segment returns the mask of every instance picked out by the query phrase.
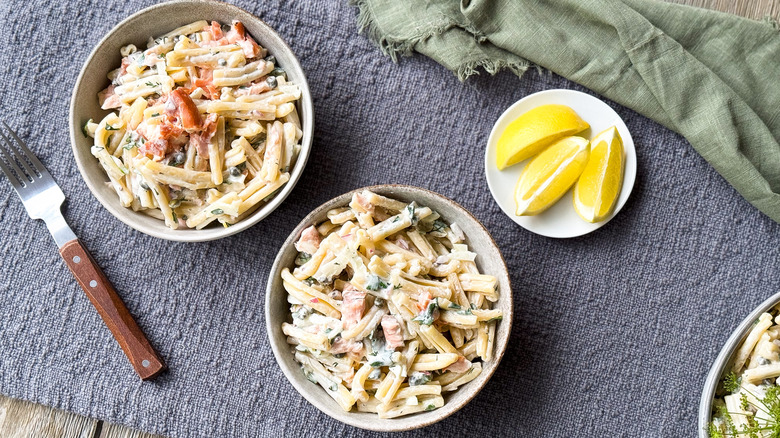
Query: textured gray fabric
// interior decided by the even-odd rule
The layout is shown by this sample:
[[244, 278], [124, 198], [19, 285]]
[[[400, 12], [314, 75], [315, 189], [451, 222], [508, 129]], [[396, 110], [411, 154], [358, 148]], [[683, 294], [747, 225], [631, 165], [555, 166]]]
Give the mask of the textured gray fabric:
[[490, 196], [483, 174], [483, 147], [493, 122], [509, 104], [532, 92], [552, 88], [584, 89], [556, 76], [529, 72], [521, 81], [509, 73], [471, 79], [465, 85], [431, 60], [415, 57], [395, 65], [355, 31], [355, 12], [342, 1], [238, 1], [278, 30], [298, 54], [313, 90], [317, 121], [313, 153], [306, 172], [287, 202], [260, 224], [236, 236], [210, 243], [184, 244], [161, 241], [129, 229], [104, 210], [83, 185], [67, 141], [67, 106], [76, 75], [90, 48], [119, 20], [152, 2], [134, 0], [117, 3], [86, 1], [2, 0], [0, 7], [4, 41], [0, 45], [0, 109], [51, 171], [68, 197], [64, 212], [171, 368], [154, 382], [141, 382], [59, 257], [43, 223], [30, 221], [8, 183], [0, 180], [0, 393], [174, 437], [205, 436], [373, 436], [325, 417], [295, 392], [275, 363], [265, 334], [263, 310], [267, 271], [283, 239], [306, 213], [330, 198], [354, 188], [377, 183], [407, 183], [435, 190], [460, 202], [488, 227], [505, 255], [515, 288], [515, 323], [507, 354], [487, 388], [458, 414], [423, 431], [425, 435], [447, 437], [468, 435], [550, 437], [589, 436], [694, 436], [700, 391], [706, 372], [729, 332], [753, 307], [778, 289], [779, 226], [750, 206], [677, 134], [627, 109], [613, 105], [633, 134], [638, 156], [638, 180], [627, 206], [610, 224], [587, 236], [568, 240], [552, 240], [528, 233], [502, 214]]

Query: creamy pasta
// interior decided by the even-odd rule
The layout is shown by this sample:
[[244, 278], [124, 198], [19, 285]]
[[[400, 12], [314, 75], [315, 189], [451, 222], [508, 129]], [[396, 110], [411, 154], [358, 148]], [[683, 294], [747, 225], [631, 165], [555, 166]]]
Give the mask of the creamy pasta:
[[149, 41], [144, 51], [131, 44], [121, 49], [121, 66], [108, 74], [112, 84], [98, 95], [101, 108], [112, 111], [97, 123], [88, 120], [84, 128], [85, 134], [95, 138], [91, 151], [105, 171], [123, 206], [162, 219], [169, 228], [201, 228], [216, 221], [226, 227], [240, 220], [274, 195], [287, 181], [300, 149], [301, 127], [295, 103], [302, 96], [299, 87], [287, 81], [285, 71], [276, 65], [276, 59], [254, 41], [239, 21], [225, 27], [217, 22], [197, 21]]
[[499, 296], [497, 278], [480, 273], [460, 227], [445, 223], [435, 211], [415, 203], [407, 204], [366, 190], [354, 195], [349, 206], [328, 211], [328, 220], [305, 229], [295, 245], [299, 253], [294, 270], [284, 268], [281, 274], [290, 305], [291, 318], [281, 326], [295, 356], [308, 380], [321, 386], [343, 409], [377, 413], [380, 418], [391, 418], [439, 408], [444, 404], [443, 393], [454, 390], [476, 378], [482, 372], [482, 362], [493, 360], [496, 324], [502, 317], [502, 311], [492, 308]]
[[737, 437], [752, 438], [777, 437], [780, 432], [780, 310], [777, 306], [768, 312], [762, 314], [755, 323], [736, 353], [730, 370], [719, 386], [719, 393], [714, 402], [713, 420], [709, 427], [709, 434], [713, 437]]

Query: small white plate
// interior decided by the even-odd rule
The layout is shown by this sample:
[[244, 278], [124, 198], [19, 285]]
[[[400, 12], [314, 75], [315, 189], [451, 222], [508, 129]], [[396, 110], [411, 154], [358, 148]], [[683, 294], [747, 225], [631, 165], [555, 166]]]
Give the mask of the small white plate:
[[[507, 109], [495, 123], [488, 140], [485, 156], [485, 171], [488, 184], [492, 195], [505, 214], [525, 229], [543, 236], [557, 238], [568, 238], [580, 236], [592, 232], [609, 222], [623, 207], [632, 191], [636, 175], [636, 153], [633, 140], [627, 127], [618, 114], [604, 102], [590, 95], [578, 91], [562, 89], [554, 89], [534, 93], [518, 101]], [[513, 165], [499, 172], [496, 165], [496, 144], [500, 135], [513, 120], [533, 108], [547, 104], [559, 104], [569, 106], [592, 127], [580, 135], [590, 138], [611, 126], [616, 125], [623, 142], [625, 153], [625, 163], [623, 184], [618, 201], [613, 213], [603, 221], [596, 223], [590, 223], [582, 219], [574, 209], [571, 189], [558, 202], [541, 214], [534, 216], [515, 216], [514, 189], [522, 171], [529, 160]]]

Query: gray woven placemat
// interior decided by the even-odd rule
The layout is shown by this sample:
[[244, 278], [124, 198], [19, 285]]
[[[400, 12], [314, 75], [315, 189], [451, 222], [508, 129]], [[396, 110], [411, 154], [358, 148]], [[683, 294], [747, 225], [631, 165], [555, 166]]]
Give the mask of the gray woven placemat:
[[67, 105], [79, 69], [91, 47], [122, 18], [153, 2], [132, 0], [114, 4], [95, 1], [6, 0], [0, 3], [0, 23], [5, 38], [0, 48], [0, 105], [3, 119], [19, 130], [61, 185], [68, 198], [64, 215], [83, 239], [171, 368], [154, 382], [140, 383], [117, 345], [60, 259], [43, 223], [30, 221], [7, 182], [0, 180], [0, 393], [174, 437], [211, 436], [370, 436], [325, 417], [295, 392], [275, 363], [264, 331], [263, 304], [267, 272], [280, 244], [302, 216], [321, 203], [350, 189], [377, 183], [407, 183], [435, 190], [463, 204], [489, 228], [505, 255], [515, 288], [515, 323], [510, 345], [502, 364], [485, 390], [458, 414], [425, 430], [430, 436], [453, 437], [471, 434], [485, 436], [692, 436], [696, 429], [696, 412], [704, 375], [731, 330], [751, 308], [778, 289], [778, 226], [749, 205], [677, 135], [627, 109], [612, 104], [632, 131], [638, 154], [638, 180], [627, 206], [611, 223], [590, 235], [570, 240], [552, 240], [534, 235], [516, 226], [492, 201], [483, 175], [482, 154], [492, 123], [509, 104], [530, 93], [551, 88], [584, 89], [558, 77], [530, 71], [521, 81], [510, 74], [472, 79], [463, 86], [451, 73], [419, 56], [394, 65], [355, 30], [355, 12], [342, 1], [238, 1], [277, 29], [299, 55], [314, 95], [317, 122], [313, 154], [303, 177], [287, 202], [260, 224], [236, 236], [210, 243], [184, 244], [161, 241], [131, 230], [103, 209], [84, 186], [71, 154], [67, 130]]

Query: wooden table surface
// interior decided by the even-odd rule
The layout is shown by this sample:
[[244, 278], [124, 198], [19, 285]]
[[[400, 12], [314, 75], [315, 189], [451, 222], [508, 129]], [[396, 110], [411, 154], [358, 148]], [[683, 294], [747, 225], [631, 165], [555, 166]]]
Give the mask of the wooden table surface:
[[[158, 435], [154, 435], [95, 419], [85, 417], [49, 407], [10, 398], [0, 395], [0, 438], [22, 438], [39, 437], [52, 438], [69, 437], [88, 438], [163, 438]], [[766, 16], [770, 16], [777, 20], [780, 16], [780, 0], [665, 0], [671, 2], [713, 9], [755, 19], [760, 19]]]

